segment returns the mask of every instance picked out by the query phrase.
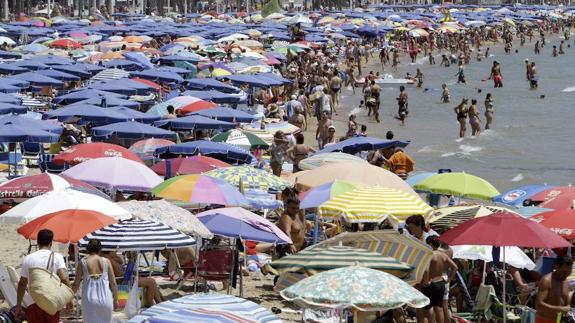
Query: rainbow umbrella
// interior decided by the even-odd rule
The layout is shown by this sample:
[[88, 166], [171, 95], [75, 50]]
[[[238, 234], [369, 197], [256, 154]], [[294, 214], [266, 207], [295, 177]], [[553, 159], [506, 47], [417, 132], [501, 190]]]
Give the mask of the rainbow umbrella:
[[174, 142], [164, 139], [150, 138], [142, 140], [136, 142], [129, 147], [129, 150], [133, 152], [141, 158], [152, 157], [156, 149], [162, 147], [170, 146], [175, 144]]
[[285, 188], [292, 186], [290, 183], [283, 179], [263, 170], [254, 168], [250, 166], [237, 166], [233, 167], [223, 168], [213, 170], [205, 173], [205, 175], [215, 178], [223, 180], [237, 187], [241, 187], [243, 189], [256, 189], [266, 191], [280, 191]]
[[350, 191], [354, 189], [359, 186], [359, 184], [343, 181], [334, 180], [336, 181], [329, 182], [314, 188], [302, 194], [303, 196], [301, 199], [300, 207], [303, 209], [314, 208], [318, 207], [325, 202], [339, 195]]
[[170, 200], [196, 204], [212, 204], [228, 206], [239, 206], [248, 205], [249, 203], [241, 193], [234, 187], [224, 181], [214, 178], [206, 176], [193, 174], [195, 175], [184, 175], [173, 177], [154, 187], [151, 191], [155, 196], [164, 198]]

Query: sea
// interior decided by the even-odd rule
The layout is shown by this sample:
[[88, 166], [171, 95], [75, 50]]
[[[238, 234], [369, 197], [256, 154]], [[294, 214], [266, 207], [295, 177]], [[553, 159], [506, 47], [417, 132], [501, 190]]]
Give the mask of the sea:
[[[400, 90], [396, 87], [383, 88], [380, 115], [382, 122], [378, 124], [373, 119], [369, 120], [365, 109], [357, 114], [358, 123], [367, 125], [369, 136], [384, 138], [387, 130], [393, 130], [396, 139], [411, 141], [406, 151], [416, 160], [416, 171], [436, 171], [441, 168], [465, 172], [479, 176], [490, 182], [501, 191], [528, 184], [569, 185], [575, 181], [575, 47], [573, 37], [565, 48], [566, 53], [552, 58], [552, 45], [559, 45], [559, 39], [548, 42], [539, 55], [534, 54], [534, 41], [521, 47], [516, 42], [511, 54], [507, 55], [501, 46], [491, 46], [491, 56], [477, 63], [473, 52], [472, 63], [464, 67], [467, 84], [456, 84], [457, 64], [452, 64], [449, 68], [439, 66], [442, 57], [436, 56], [436, 65], [429, 65], [427, 58], [419, 57], [416, 63], [409, 63], [409, 57], [402, 57], [401, 66], [395, 73], [390, 66], [385, 66], [383, 73], [390, 73], [397, 78], [403, 78], [408, 71], [413, 76], [419, 67], [425, 76], [422, 88], [408, 87], [410, 113], [404, 127], [394, 117], [397, 113], [396, 98]], [[463, 97], [477, 99], [482, 125], [485, 126], [484, 103], [485, 95], [489, 92], [493, 94], [495, 111], [492, 128], [475, 137], [471, 137], [469, 124], [466, 138], [458, 139], [459, 127], [454, 109]], [[361, 99], [360, 90], [354, 97], [346, 89], [337, 120], [342, 128], [350, 111], [355, 110]], [[539, 88], [531, 91], [526, 78], [525, 58], [536, 63], [539, 76]], [[500, 61], [504, 84], [503, 88], [493, 88], [493, 81], [487, 80], [494, 60]], [[440, 102], [442, 83], [448, 84], [452, 102], [445, 104]], [[381, 64], [367, 66], [367, 71], [372, 70], [381, 72]], [[345, 133], [344, 128], [337, 133]]]

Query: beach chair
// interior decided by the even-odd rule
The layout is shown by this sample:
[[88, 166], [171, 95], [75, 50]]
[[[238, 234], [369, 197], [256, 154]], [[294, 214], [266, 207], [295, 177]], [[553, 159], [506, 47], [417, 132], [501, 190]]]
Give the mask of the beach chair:
[[[0, 264], [0, 290], [5, 300], [11, 308], [16, 305], [17, 297], [17, 287], [20, 277], [20, 276], [13, 267]], [[30, 295], [26, 291], [23, 301], [23, 306], [26, 307], [31, 304], [34, 303]]]
[[55, 157], [55, 154], [40, 154], [39, 157], [38, 161], [38, 165], [42, 173], [43, 172], [52, 173], [56, 174], [60, 173], [66, 169], [66, 165], [57, 165], [52, 162], [54, 157]]
[[0, 152], [0, 164], [8, 165], [8, 172], [9, 174], [8, 179], [19, 177], [25, 175], [28, 169], [25, 167], [21, 153], [9, 152]]
[[184, 267], [185, 276], [184, 280], [192, 278], [195, 280], [195, 287], [202, 281], [209, 281], [228, 282], [227, 294], [230, 294], [230, 289], [233, 279], [235, 262], [238, 260], [235, 257], [235, 252], [231, 246], [208, 246], [199, 251], [198, 262], [195, 268], [188, 267]]
[[[488, 320], [497, 319], [502, 319], [503, 315], [503, 305], [497, 296], [494, 287], [490, 285], [481, 285], [477, 293], [475, 305], [473, 310], [475, 315], [476, 320], [472, 321], [479, 321], [479, 318], [483, 317]], [[515, 309], [514, 306], [506, 305], [507, 321], [510, 322], [519, 321], [521, 318], [514, 313]]]
[[20, 146], [23, 158], [25, 161], [27, 166], [29, 167], [30, 165], [30, 161], [34, 161], [37, 163], [39, 157], [43, 152], [43, 148], [42, 144], [38, 143], [21, 143]]

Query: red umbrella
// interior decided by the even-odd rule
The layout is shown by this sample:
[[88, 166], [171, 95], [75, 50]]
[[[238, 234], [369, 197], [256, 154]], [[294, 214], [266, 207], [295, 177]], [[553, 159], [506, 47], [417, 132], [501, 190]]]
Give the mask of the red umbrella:
[[55, 156], [53, 162], [60, 165], [66, 163], [73, 165], [78, 164], [84, 161], [96, 158], [109, 157], [121, 157], [142, 163], [144, 162], [133, 152], [123, 147], [114, 144], [106, 143], [87, 143], [73, 146], [67, 150]]
[[83, 48], [82, 44], [70, 39], [59, 39], [50, 43], [49, 46], [55, 48], [61, 48], [65, 49], [74, 48]]
[[565, 238], [570, 240], [575, 239], [575, 210], [571, 209], [566, 209], [562, 210], [555, 210], [538, 214], [528, 219], [539, 223], [544, 226], [550, 229], [557, 234]]
[[67, 243], [76, 243], [86, 235], [111, 224], [117, 223], [116, 219], [96, 211], [88, 210], [82, 210], [74, 209], [72, 210], [64, 210], [44, 215], [29, 222], [18, 228], [17, 232], [28, 239], [35, 240], [39, 231], [43, 229], [50, 229], [54, 234], [54, 240], [58, 242]]
[[64, 176], [46, 173], [33, 175], [16, 178], [4, 183], [0, 184], [0, 198], [25, 199], [35, 197], [56, 189], [64, 189], [70, 187], [78, 188], [90, 192], [99, 192], [95, 187], [79, 180]]
[[557, 187], [550, 188], [533, 195], [530, 199], [535, 202], [542, 202], [536, 206], [540, 207], [555, 209], [568, 209], [574, 207], [575, 197], [575, 187], [567, 186], [555, 186]]
[[[210, 157], [204, 156], [195, 156], [187, 158], [178, 158], [170, 159], [171, 176], [194, 174], [199, 174], [218, 168], [231, 167], [232, 165]], [[166, 175], [166, 161], [161, 161], [150, 168], [159, 175], [164, 176]]]
[[183, 106], [177, 110], [179, 114], [183, 114], [183, 115], [201, 111], [204, 110], [211, 109], [216, 107], [218, 106], [214, 103], [208, 101], [200, 100], [193, 103]]
[[154, 88], [154, 89], [158, 90], [162, 90], [162, 86], [158, 84], [155, 82], [148, 80], [136, 77], [135, 77], [131, 79], [135, 81], [136, 81]]
[[524, 218], [514, 213], [508, 212], [502, 212], [493, 214], [488, 216], [476, 218], [466, 221], [441, 235], [440, 240], [450, 245], [484, 245], [500, 247], [505, 246], [530, 247], [537, 248], [550, 248], [571, 247], [570, 243], [544, 226], [536, 222]]

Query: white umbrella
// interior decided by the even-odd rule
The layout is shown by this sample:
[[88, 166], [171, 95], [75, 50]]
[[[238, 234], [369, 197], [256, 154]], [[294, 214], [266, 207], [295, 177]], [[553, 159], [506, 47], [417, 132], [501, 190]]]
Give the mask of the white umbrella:
[[[473, 260], [481, 260], [485, 262], [493, 262], [492, 246], [474, 245], [461, 245], [459, 246], [452, 246], [453, 254], [453, 258]], [[519, 247], [505, 247], [505, 261], [507, 264], [520, 269], [525, 268], [532, 271], [536, 265]], [[499, 261], [503, 261], [503, 249], [499, 256]]]
[[7, 45], [11, 45], [11, 46], [16, 44], [17, 43], [13, 40], [9, 38], [4, 36], [0, 36], [0, 44], [2, 44], [6, 43]]
[[99, 212], [119, 220], [131, 218], [131, 215], [124, 209], [110, 201], [96, 195], [82, 192], [72, 189], [61, 189], [52, 191], [40, 196], [28, 200], [20, 204], [6, 212], [0, 217], [0, 223], [23, 224], [44, 215], [64, 210], [73, 209], [91, 210]]
[[307, 17], [302, 15], [296, 15], [288, 20], [288, 24], [299, 24], [297, 23], [304, 24], [311, 24], [313, 23], [310, 18]]

